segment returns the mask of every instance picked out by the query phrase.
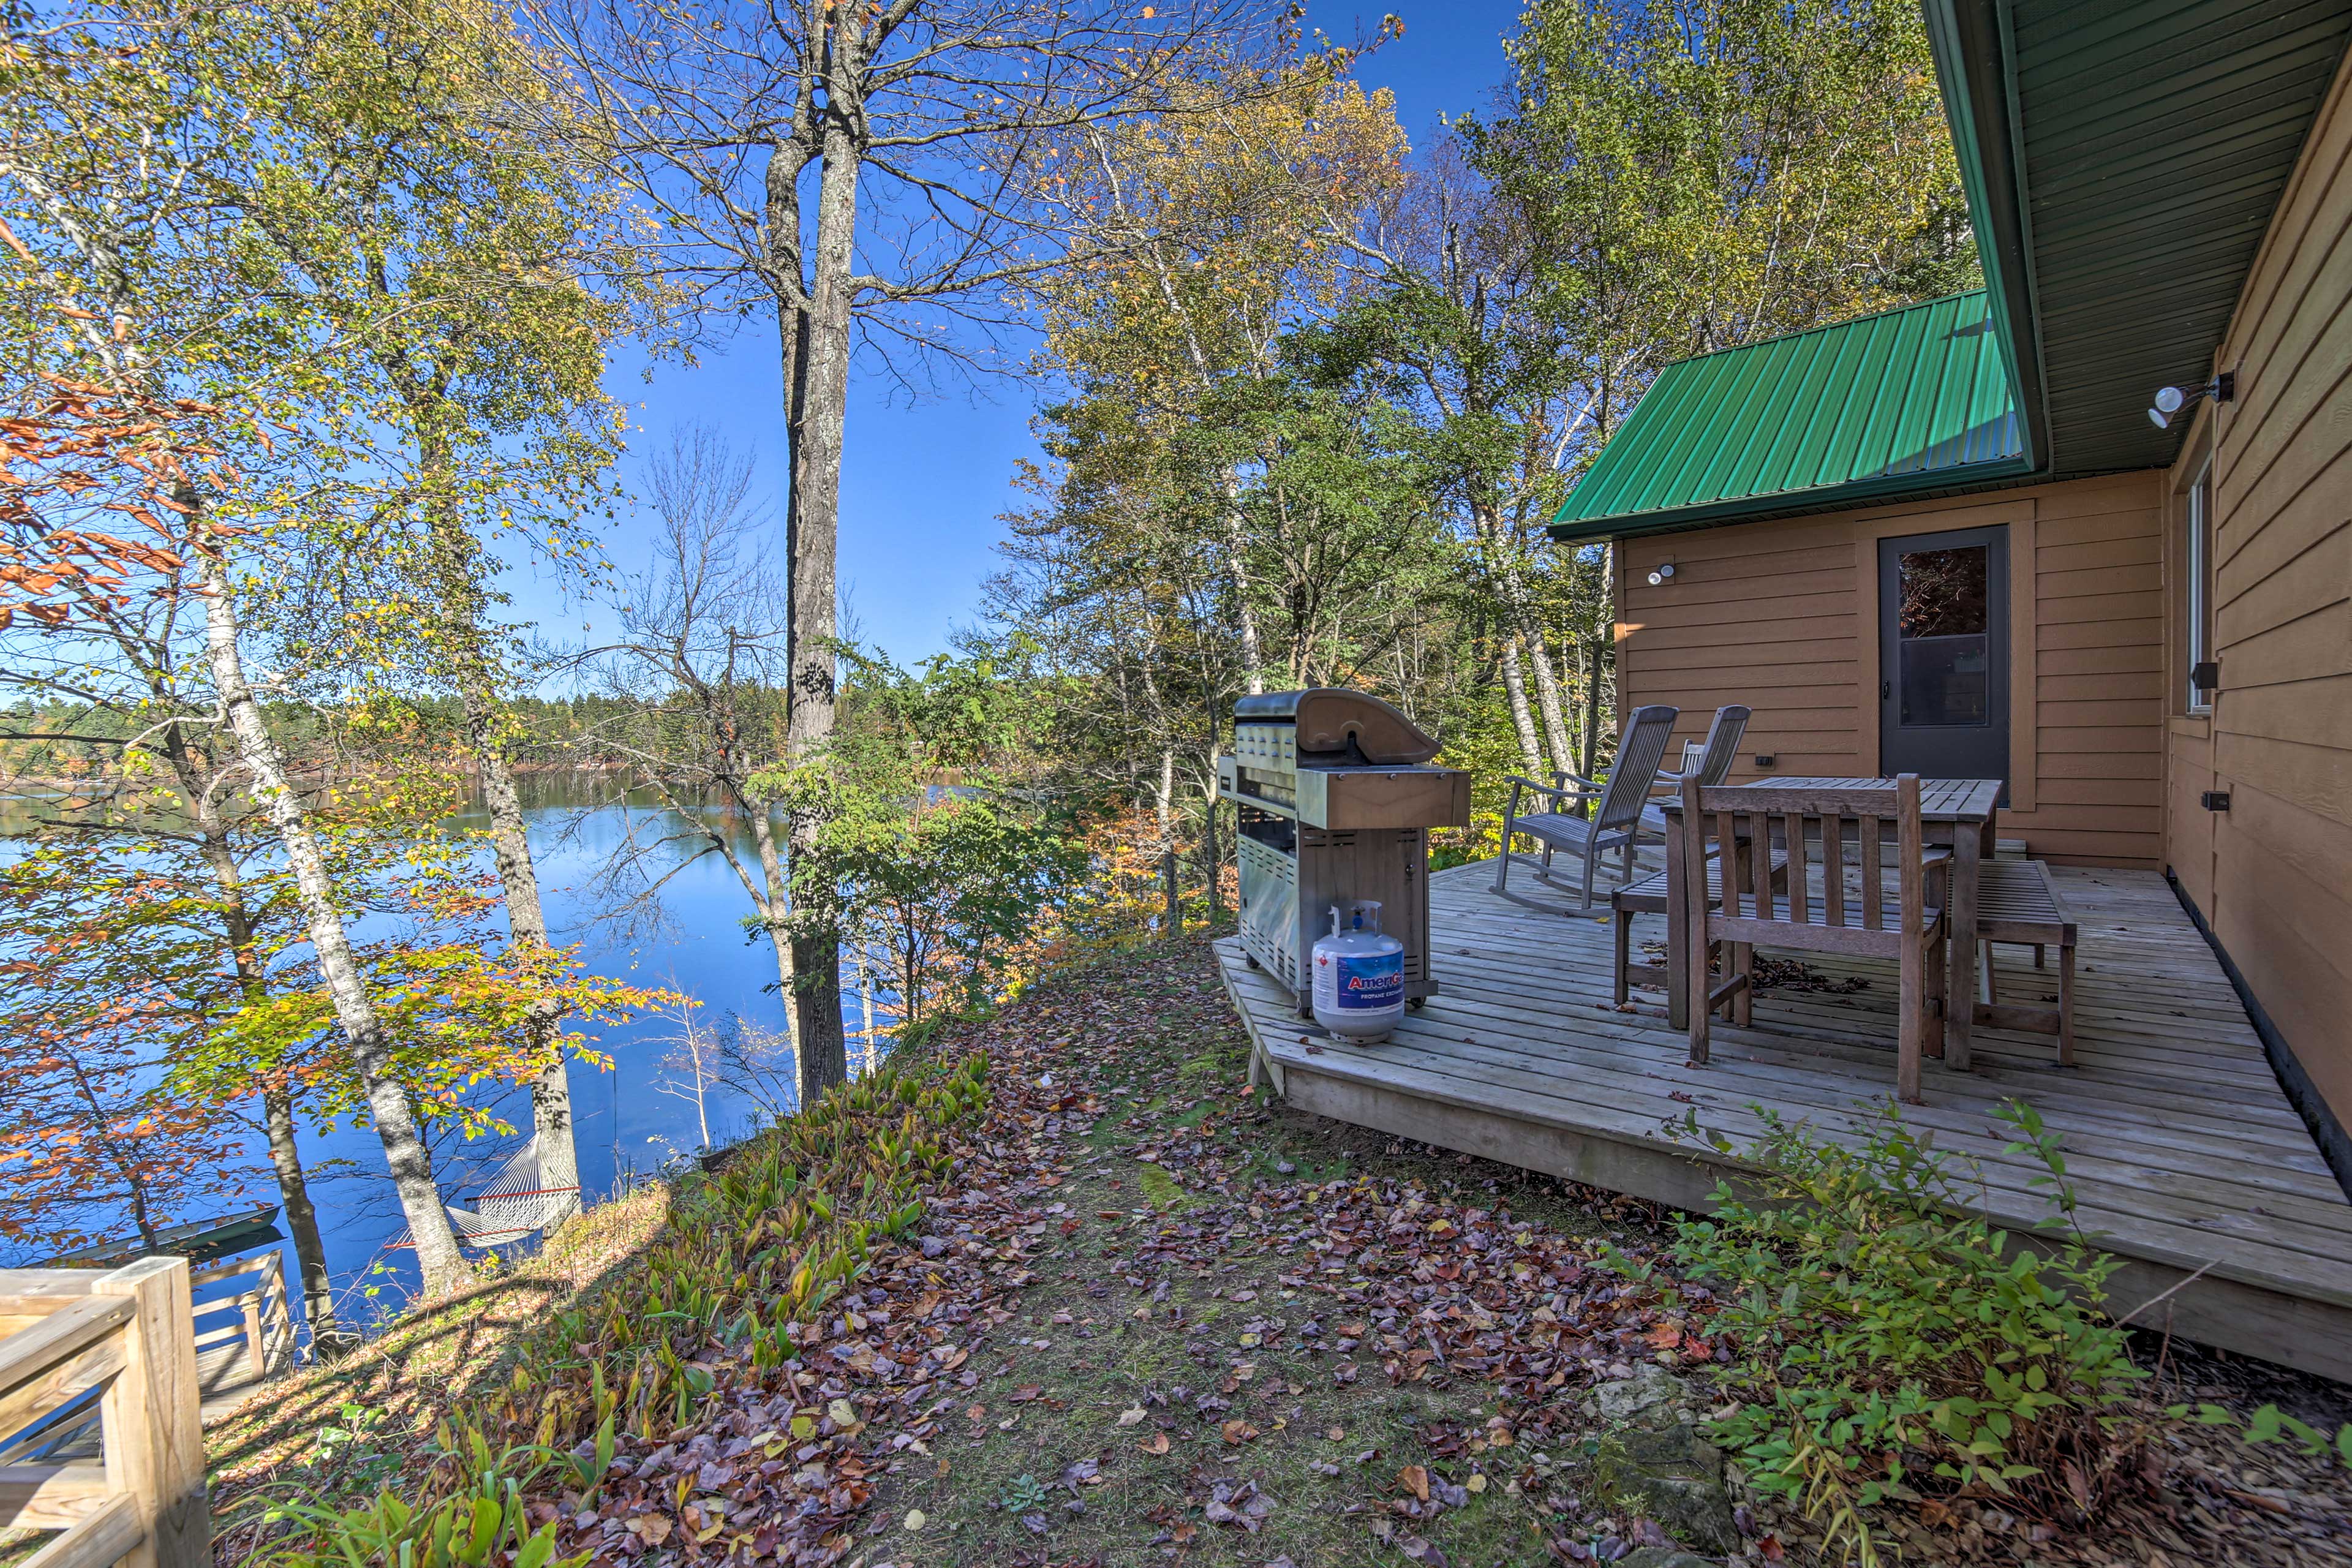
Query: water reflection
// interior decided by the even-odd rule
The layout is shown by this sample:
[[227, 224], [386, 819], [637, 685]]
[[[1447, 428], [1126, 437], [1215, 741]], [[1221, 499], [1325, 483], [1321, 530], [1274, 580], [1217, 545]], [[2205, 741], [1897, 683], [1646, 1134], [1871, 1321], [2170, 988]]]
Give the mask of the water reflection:
[[[684, 816], [647, 792], [623, 792], [614, 779], [565, 772], [527, 775], [521, 782], [528, 828], [555, 941], [582, 946], [582, 958], [599, 974], [677, 990], [698, 1000], [698, 1025], [723, 1032], [730, 1019], [781, 1033], [786, 1021], [772, 950], [764, 935], [744, 925], [751, 909], [740, 884], [722, 856], [699, 852], [712, 829], [751, 852], [750, 826], [716, 803]], [[749, 1131], [761, 1112], [752, 1100], [722, 1081], [710, 1086], [701, 1106], [660, 1089], [677, 1018], [648, 1017], [596, 1031], [598, 1047], [614, 1058], [609, 1073], [575, 1063], [570, 1068], [583, 1187], [591, 1201], [701, 1145], [703, 1124], [719, 1145]], [[320, 1136], [305, 1128], [301, 1142], [342, 1310], [362, 1320], [404, 1296], [415, 1280], [411, 1254], [382, 1250], [403, 1226], [372, 1130], [341, 1130]], [[488, 1179], [514, 1146], [508, 1139], [443, 1144], [436, 1155], [445, 1194], [453, 1201]], [[0, 798], [0, 835], [21, 835], [45, 814], [44, 802]], [[518, 1088], [496, 1102], [503, 1118], [529, 1132], [529, 1094]], [[854, 1065], [858, 1056], [859, 1004], [852, 994], [844, 1005]], [[459, 829], [487, 827], [488, 814], [475, 802], [455, 818]], [[771, 1064], [789, 1108], [789, 1058]], [[614, 865], [634, 854], [636, 874], [614, 879]], [[276, 1187], [264, 1177], [255, 1195], [274, 1202]], [[267, 1171], [257, 1136], [254, 1165]]]

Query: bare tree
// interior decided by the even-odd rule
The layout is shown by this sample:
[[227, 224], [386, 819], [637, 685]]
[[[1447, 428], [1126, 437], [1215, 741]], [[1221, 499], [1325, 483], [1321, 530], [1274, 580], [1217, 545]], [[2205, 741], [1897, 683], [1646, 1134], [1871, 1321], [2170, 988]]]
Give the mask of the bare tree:
[[[1088, 128], [1164, 105], [1174, 83], [1225, 71], [1289, 37], [1291, 9], [1270, 0], [1174, 0], [1145, 7], [1111, 0], [884, 0], [869, 6], [796, 0], [739, 7], [703, 0], [525, 0], [525, 9], [608, 167], [630, 185], [660, 238], [653, 247], [697, 333], [769, 317], [778, 332], [790, 465], [787, 499], [789, 759], [797, 765], [820, 759], [834, 731], [836, 691], [835, 557], [845, 414], [853, 356], [864, 346], [886, 376], [912, 390], [938, 373], [1002, 369], [1007, 331], [1020, 320], [1026, 279], [1057, 264], [1081, 224], [1066, 165]], [[784, 952], [803, 1098], [845, 1077], [837, 934], [810, 927]], [[795, 821], [794, 843], [811, 845], [821, 823]]]
[[713, 1148], [709, 1119], [710, 1099], [727, 1087], [719, 1027], [702, 1021], [697, 1005], [691, 1001], [682, 1001], [658, 1014], [674, 1027], [657, 1040], [668, 1047], [656, 1064], [660, 1076], [651, 1083], [656, 1092], [689, 1101], [696, 1110], [701, 1150]]
[[[566, 663], [593, 671], [621, 705], [614, 717], [582, 737], [582, 743], [628, 762], [638, 778], [660, 793], [685, 828], [656, 843], [627, 842], [611, 874], [653, 888], [691, 861], [716, 854], [735, 872], [772, 948], [787, 1005], [799, 1013], [789, 882], [772, 778], [786, 721], [787, 586], [767, 563], [772, 515], [756, 499], [756, 463], [707, 427], [681, 427], [646, 466], [645, 502], [654, 525], [656, 560], [647, 571], [624, 582], [616, 596], [618, 639], [572, 652]], [[794, 1028], [803, 1102], [835, 1079], [811, 1074], [807, 1031]], [[837, 995], [831, 1039], [841, 1048]]]

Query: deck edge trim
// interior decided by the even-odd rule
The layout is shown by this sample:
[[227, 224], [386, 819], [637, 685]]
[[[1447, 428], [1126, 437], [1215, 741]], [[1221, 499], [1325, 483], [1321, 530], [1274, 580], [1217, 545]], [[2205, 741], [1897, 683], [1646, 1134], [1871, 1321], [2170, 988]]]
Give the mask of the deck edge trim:
[[2301, 1062], [2185, 888], [2168, 863], [2161, 875], [2230, 982], [2246, 1013], [2285, 1098], [2300, 1118], [2348, 1201], [2352, 1201], [2352, 1139], [2307, 1074]]

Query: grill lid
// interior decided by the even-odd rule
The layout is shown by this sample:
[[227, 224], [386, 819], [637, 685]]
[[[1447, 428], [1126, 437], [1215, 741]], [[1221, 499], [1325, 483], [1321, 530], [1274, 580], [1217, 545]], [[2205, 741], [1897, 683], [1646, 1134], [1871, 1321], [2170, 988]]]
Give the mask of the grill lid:
[[1234, 712], [1237, 724], [1287, 724], [1295, 726], [1295, 747], [1301, 759], [1341, 758], [1369, 765], [1412, 765], [1428, 762], [1440, 749], [1440, 743], [1392, 706], [1368, 693], [1348, 689], [1322, 688], [1245, 696], [1237, 700]]

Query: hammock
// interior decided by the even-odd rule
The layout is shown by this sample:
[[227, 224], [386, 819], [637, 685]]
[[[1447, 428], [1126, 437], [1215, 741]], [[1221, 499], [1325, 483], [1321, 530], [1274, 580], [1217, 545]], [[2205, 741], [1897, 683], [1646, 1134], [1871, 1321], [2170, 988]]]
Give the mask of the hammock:
[[[468, 1207], [444, 1205], [462, 1245], [486, 1247], [505, 1244], [542, 1229], [576, 1200], [578, 1186], [548, 1187], [542, 1184], [536, 1136], [517, 1150]], [[389, 1250], [414, 1247], [413, 1234], [405, 1229], [385, 1246]]]

